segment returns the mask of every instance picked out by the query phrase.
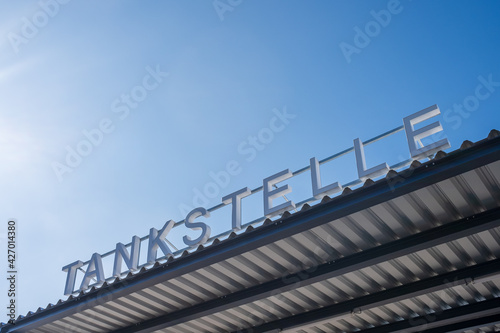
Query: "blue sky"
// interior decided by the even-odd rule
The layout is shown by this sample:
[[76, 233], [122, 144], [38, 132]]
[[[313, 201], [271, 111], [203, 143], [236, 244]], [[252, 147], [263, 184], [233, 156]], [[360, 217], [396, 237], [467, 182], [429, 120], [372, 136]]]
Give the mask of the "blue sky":
[[[499, 1], [303, 1], [293, 0], [108, 1], [44, 0], [16, 2], [0, 1], [0, 207], [3, 241], [8, 219], [16, 218], [19, 226], [19, 315], [62, 299], [66, 275], [60, 268], [76, 260], [88, 261], [94, 252], [103, 253], [114, 249], [116, 242], [129, 243], [133, 235], [146, 236], [152, 226], [159, 230], [168, 219], [183, 220], [182, 206], [193, 206], [194, 196], [232, 161], [238, 162], [238, 171], [207, 200], [206, 208], [220, 203], [222, 197], [246, 186], [253, 188], [260, 186], [263, 179], [289, 167], [292, 171], [308, 165], [310, 157], [324, 158], [353, 145], [354, 138], [365, 140], [403, 124], [402, 118], [437, 103], [442, 111], [439, 119], [454, 151], [465, 139], [476, 141], [486, 137], [492, 128], [499, 128], [500, 81], [499, 46], [500, 34]], [[370, 166], [385, 162], [392, 164], [410, 157], [403, 132], [366, 147], [367, 162]], [[357, 178], [353, 154], [322, 166], [324, 184], [339, 180], [343, 184]], [[292, 183], [291, 199], [298, 201], [310, 197], [309, 171]], [[243, 200], [244, 217], [262, 216], [262, 193]], [[214, 215], [206, 221], [214, 234], [230, 229], [230, 217]], [[264, 131], [265, 144], [250, 154], [251, 138]], [[278, 113], [288, 115], [273, 132], [265, 131]], [[83, 150], [87, 155], [67, 162], [69, 151]], [[169, 240], [181, 245], [183, 231]], [[94, 142], [89, 147], [87, 135], [94, 133]], [[67, 169], [55, 171], [54, 165], [66, 165]], [[2, 278], [1, 294], [6, 286]]]

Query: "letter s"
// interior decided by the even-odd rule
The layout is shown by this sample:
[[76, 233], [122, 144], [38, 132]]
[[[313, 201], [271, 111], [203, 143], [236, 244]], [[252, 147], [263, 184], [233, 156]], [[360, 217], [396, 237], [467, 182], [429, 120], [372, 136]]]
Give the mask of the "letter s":
[[209, 217], [210, 213], [206, 209], [202, 207], [198, 207], [193, 210], [186, 216], [185, 221], [185, 226], [191, 229], [196, 230], [202, 230], [201, 235], [197, 239], [193, 240], [187, 235], [183, 237], [183, 240], [186, 245], [192, 247], [199, 244], [205, 243], [210, 237], [211, 229], [208, 225], [202, 222], [193, 222], [195, 218], [202, 216], [205, 217]]

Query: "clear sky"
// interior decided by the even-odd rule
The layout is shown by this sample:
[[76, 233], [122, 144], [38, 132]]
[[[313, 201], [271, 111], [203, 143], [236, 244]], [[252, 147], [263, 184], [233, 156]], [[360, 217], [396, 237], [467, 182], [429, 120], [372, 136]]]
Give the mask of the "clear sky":
[[[466, 139], [474, 141], [485, 138], [493, 127], [499, 129], [500, 81], [500, 1], [386, 1], [266, 0], [124, 1], [71, 0], [1, 1], [0, 6], [0, 193], [1, 273], [7, 270], [5, 239], [8, 219], [18, 219], [19, 315], [62, 299], [66, 275], [60, 268], [77, 260], [88, 261], [94, 252], [103, 253], [115, 248], [116, 242], [129, 243], [133, 235], [146, 236], [151, 226], [160, 229], [167, 220], [182, 220], [187, 206], [193, 207], [193, 198], [230, 164], [236, 171], [209, 192], [204, 208], [221, 203], [221, 197], [246, 186], [253, 188], [261, 186], [263, 179], [289, 167], [292, 171], [308, 165], [311, 157], [323, 158], [352, 146], [355, 138], [365, 140], [403, 124], [402, 118], [437, 103], [441, 110], [440, 121], [454, 151]], [[367, 164], [394, 163], [410, 157], [403, 132], [366, 147]], [[339, 180], [342, 184], [357, 178], [353, 154], [322, 167], [324, 184]], [[262, 217], [262, 192], [243, 200], [244, 217]], [[290, 198], [298, 201], [310, 197], [309, 171], [301, 178], [305, 184], [293, 184]], [[230, 218], [213, 215], [205, 221], [212, 227], [212, 235], [230, 229]], [[1, 278], [0, 303], [7, 304], [6, 280]], [[169, 240], [182, 245], [183, 228], [180, 234]], [[0, 313], [0, 321], [6, 321], [6, 315]]]

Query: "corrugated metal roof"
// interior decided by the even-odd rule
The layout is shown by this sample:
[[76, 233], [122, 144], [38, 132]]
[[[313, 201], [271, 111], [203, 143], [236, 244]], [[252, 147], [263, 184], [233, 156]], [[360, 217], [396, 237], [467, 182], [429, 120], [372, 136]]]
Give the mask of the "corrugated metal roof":
[[368, 179], [363, 186], [355, 190], [345, 189], [343, 194], [333, 199], [327, 197], [312, 207], [305, 205], [297, 214], [286, 213], [276, 221], [267, 220], [258, 228], [250, 227], [243, 233], [216, 240], [211, 245], [155, 265], [85, 292], [21, 317], [13, 324], [2, 325], [1, 332], [230, 332], [410, 332], [414, 331], [459, 332], [493, 332], [499, 330], [500, 297], [500, 138], [497, 131], [492, 131], [488, 138], [474, 144], [466, 141], [459, 150], [448, 154], [440, 151], [434, 159], [422, 164], [416, 160], [409, 169], [401, 172], [390, 171], [386, 178], [374, 182]]

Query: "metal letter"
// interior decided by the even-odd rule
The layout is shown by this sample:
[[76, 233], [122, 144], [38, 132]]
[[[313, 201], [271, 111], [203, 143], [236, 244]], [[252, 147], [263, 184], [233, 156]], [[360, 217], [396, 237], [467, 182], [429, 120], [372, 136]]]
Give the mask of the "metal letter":
[[168, 220], [165, 224], [163, 228], [159, 232], [155, 228], [151, 228], [149, 236], [147, 262], [151, 264], [156, 261], [156, 256], [158, 248], [161, 248], [163, 252], [166, 256], [173, 255], [171, 250], [163, 239], [165, 239], [167, 235], [173, 227], [175, 223], [173, 220]]
[[83, 262], [79, 260], [67, 265], [62, 268], [62, 271], [67, 272], [68, 272], [66, 283], [64, 291], [64, 295], [69, 295], [73, 293], [75, 284], [76, 278], [77, 269], [83, 266]]
[[198, 207], [200, 208], [196, 208], [189, 213], [185, 219], [185, 225], [189, 228], [195, 230], [202, 230], [202, 233], [197, 239], [193, 240], [188, 236], [184, 236], [183, 240], [186, 245], [192, 247], [206, 242], [210, 238], [211, 229], [208, 225], [202, 222], [193, 222], [195, 218], [200, 217], [198, 216], [209, 217], [210, 213], [203, 207]]
[[292, 191], [291, 187], [288, 184], [277, 188], [272, 190], [273, 185], [280, 182], [293, 176], [293, 175], [288, 168], [263, 180], [264, 214], [267, 217], [271, 217], [281, 213], [287, 210], [295, 209], [295, 204], [291, 201], [286, 202], [279, 205], [275, 207], [272, 206], [272, 200], [279, 196], [283, 196], [288, 193]]
[[363, 142], [358, 138], [354, 140], [354, 147], [356, 158], [358, 174], [359, 179], [363, 181], [369, 178], [374, 178], [378, 176], [386, 174], [389, 170], [389, 166], [385, 163], [380, 164], [367, 170], [366, 165]]
[[104, 272], [102, 262], [101, 255], [97, 253], [94, 253], [91, 258], [87, 267], [87, 271], [85, 273], [80, 289], [82, 291], [87, 289], [90, 283], [91, 279], [95, 277], [98, 284], [105, 282]]
[[342, 186], [337, 182], [331, 184], [323, 187], [321, 187], [321, 183], [320, 166], [318, 160], [314, 157], [310, 159], [311, 174], [313, 194], [314, 198], [319, 199], [325, 196], [342, 190]]
[[140, 238], [137, 236], [132, 236], [131, 251], [130, 255], [123, 243], [117, 243], [115, 253], [113, 272], [113, 276], [118, 277], [121, 275], [121, 271], [122, 261], [124, 261], [130, 271], [134, 271], [137, 270], [139, 260], [140, 248]]
[[252, 194], [248, 187], [245, 187], [222, 198], [222, 203], [227, 204], [232, 203], [232, 230], [236, 231], [241, 229], [241, 199]]
[[[425, 146], [420, 142], [423, 138], [427, 137], [443, 130], [443, 129], [439, 121], [433, 123], [416, 130], [414, 129], [414, 125], [440, 114], [440, 108], [436, 104], [404, 118], [403, 120], [411, 157], [414, 159], [420, 159], [431, 155], [440, 150], [446, 149], [452, 147], [446, 138]], [[417, 147], [417, 140], [422, 145], [421, 149]]]

